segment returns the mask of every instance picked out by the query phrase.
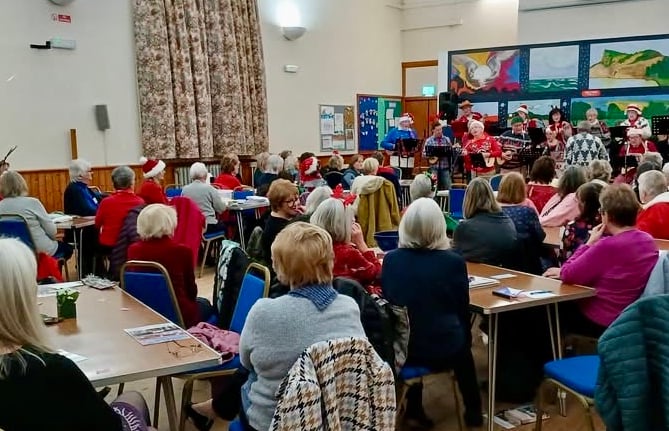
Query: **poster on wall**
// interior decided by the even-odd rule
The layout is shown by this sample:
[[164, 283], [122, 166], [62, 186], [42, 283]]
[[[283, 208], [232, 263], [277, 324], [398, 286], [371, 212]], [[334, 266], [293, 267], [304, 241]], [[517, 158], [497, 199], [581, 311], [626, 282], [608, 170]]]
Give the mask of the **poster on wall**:
[[[478, 102], [474, 104], [473, 111], [474, 111], [482, 115], [484, 123], [495, 123], [499, 121], [499, 102]], [[461, 110], [458, 114], [462, 114]]]
[[457, 54], [452, 55], [450, 61], [450, 89], [462, 97], [469, 94], [476, 95], [500, 94], [517, 92], [521, 89], [520, 78], [520, 50], [515, 48], [510, 50], [487, 50]]
[[571, 102], [571, 113], [573, 121], [585, 119], [585, 114], [588, 109], [593, 108], [597, 110], [598, 114], [598, 119], [603, 121], [609, 126], [615, 126], [626, 119], [625, 107], [629, 104], [637, 104], [641, 108], [643, 117], [650, 120], [655, 116], [666, 115], [669, 111], [669, 94], [664, 95], [640, 96], [628, 96], [585, 98], [574, 98]]
[[[549, 113], [555, 106], [560, 107], [560, 99], [546, 99], [542, 100], [534, 100], [512, 101], [508, 101], [508, 113], [512, 114], [519, 108], [521, 104], [526, 105], [528, 109], [530, 118], [534, 119], [544, 126], [548, 125]], [[506, 127], [510, 127], [510, 123], [508, 123]]]
[[354, 107], [349, 105], [319, 105], [320, 123], [320, 152], [331, 152], [335, 150], [344, 151], [348, 150], [352, 151], [355, 150], [354, 133], [353, 131], [355, 122]]
[[401, 97], [397, 96], [357, 95], [358, 119], [358, 147], [359, 151], [374, 151], [378, 150], [380, 141], [387, 133], [387, 131], [396, 126], [396, 119], [400, 117], [402, 110]]
[[574, 90], [578, 90], [579, 64], [579, 45], [570, 45], [568, 46], [560, 46], [533, 48], [530, 49], [529, 71], [529, 82], [528, 89], [530, 93], [549, 92], [560, 92]]
[[597, 89], [631, 88], [640, 87], [658, 87], [669, 86], [669, 39], [618, 41], [590, 44], [589, 89]]

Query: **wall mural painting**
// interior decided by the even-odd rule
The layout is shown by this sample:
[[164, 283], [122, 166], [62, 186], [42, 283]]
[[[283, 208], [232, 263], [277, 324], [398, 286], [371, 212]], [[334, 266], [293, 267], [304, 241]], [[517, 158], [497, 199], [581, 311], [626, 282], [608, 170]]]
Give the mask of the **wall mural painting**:
[[628, 88], [633, 87], [658, 87], [669, 86], [669, 39], [658, 39], [654, 40], [640, 40], [617, 42], [593, 43], [590, 48], [589, 88], [594, 89]]
[[451, 55], [450, 88], [459, 95], [478, 94], [498, 94], [519, 92], [520, 88], [520, 50], [514, 49], [512, 50], [488, 50]]
[[[548, 121], [549, 113], [554, 106], [560, 106], [560, 99], [545, 99], [543, 100], [533, 100], [511, 101], [508, 102], [508, 113], [513, 114], [519, 108], [521, 104], [526, 105], [528, 109], [530, 118], [538, 120], [539, 124], [547, 125]], [[510, 123], [508, 123], [506, 127], [510, 127]]]
[[571, 112], [572, 118], [581, 119], [585, 118], [585, 112], [591, 108], [595, 108], [598, 112], [598, 118], [603, 121], [609, 126], [614, 126], [626, 119], [625, 108], [628, 104], [634, 103], [639, 105], [642, 110], [642, 116], [650, 120], [654, 116], [666, 115], [669, 111], [669, 94], [665, 95], [639, 96], [628, 96], [585, 98], [574, 98], [571, 102]]
[[472, 110], [481, 114], [485, 123], [497, 123], [499, 120], [499, 102], [477, 102]]
[[530, 48], [529, 75], [529, 80], [528, 91], [531, 93], [548, 92], [560, 92], [572, 90], [578, 90], [579, 62], [579, 45], [571, 45], [569, 46], [559, 46], [535, 48]]

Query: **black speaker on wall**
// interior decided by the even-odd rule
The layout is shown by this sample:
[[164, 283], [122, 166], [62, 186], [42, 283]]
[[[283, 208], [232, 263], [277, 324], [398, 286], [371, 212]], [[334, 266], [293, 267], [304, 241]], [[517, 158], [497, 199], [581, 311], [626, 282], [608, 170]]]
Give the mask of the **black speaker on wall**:
[[104, 131], [110, 128], [110, 125], [108, 112], [107, 105], [95, 105], [95, 115], [98, 128], [100, 131]]
[[457, 94], [454, 92], [443, 92], [439, 93], [438, 100], [438, 107], [441, 114], [441, 118], [440, 119], [449, 121], [449, 123], [457, 118], [459, 100]]

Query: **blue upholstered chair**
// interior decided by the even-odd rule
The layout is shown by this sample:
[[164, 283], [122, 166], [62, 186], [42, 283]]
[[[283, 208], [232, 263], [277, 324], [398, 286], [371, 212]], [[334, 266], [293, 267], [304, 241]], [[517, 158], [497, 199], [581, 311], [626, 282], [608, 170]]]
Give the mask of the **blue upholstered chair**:
[[204, 245], [204, 252], [201, 263], [198, 278], [201, 278], [203, 273], [204, 267], [206, 262], [210, 247], [213, 242], [225, 240], [226, 236], [226, 231], [216, 231], [218, 232], [204, 233], [202, 235], [202, 241]]
[[182, 188], [179, 186], [175, 184], [170, 184], [165, 187], [165, 194], [168, 199], [171, 198], [181, 196], [182, 192]]
[[544, 370], [545, 378], [538, 390], [537, 397], [535, 403], [537, 414], [537, 420], [535, 426], [535, 431], [541, 431], [542, 427], [542, 422], [541, 418], [543, 415], [542, 395], [546, 386], [551, 384], [573, 395], [581, 404], [585, 410], [587, 430], [595, 431], [592, 415], [592, 408], [594, 405], [594, 396], [600, 361], [599, 356], [595, 355], [586, 355], [551, 361], [544, 365]]
[[492, 176], [489, 180], [491, 187], [493, 191], [498, 191], [503, 176], [502, 174], [499, 174]]
[[245, 431], [242, 424], [239, 420], [235, 420], [229, 423], [228, 431]]
[[464, 218], [463, 209], [463, 205], [466, 189], [464, 188], [458, 188], [452, 187], [449, 191], [448, 197], [449, 201], [448, 211], [451, 217], [457, 220], [460, 220]]

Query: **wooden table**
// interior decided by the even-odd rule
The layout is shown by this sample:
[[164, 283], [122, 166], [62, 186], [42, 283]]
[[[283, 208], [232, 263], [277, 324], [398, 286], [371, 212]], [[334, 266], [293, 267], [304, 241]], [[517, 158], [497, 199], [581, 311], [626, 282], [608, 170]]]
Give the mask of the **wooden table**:
[[270, 206], [269, 201], [251, 200], [247, 200], [243, 203], [240, 203], [234, 206], [228, 206], [227, 210], [234, 214], [237, 221], [238, 232], [240, 237], [240, 244], [242, 249], [246, 251], [244, 232], [245, 232], [244, 219], [242, 212], [246, 210], [255, 210], [256, 219], [260, 219], [260, 210]]
[[[470, 289], [470, 306], [473, 311], [489, 316], [488, 368], [488, 430], [492, 431], [494, 427], [496, 368], [498, 318], [500, 313], [540, 306], [546, 307], [554, 359], [561, 357], [561, 340], [558, 302], [570, 301], [595, 296], [595, 289], [573, 285], [564, 284], [561, 281], [483, 264], [467, 263], [468, 274], [489, 278], [496, 275], [505, 274], [512, 274], [516, 277], [501, 279], [500, 284], [489, 287]], [[550, 291], [556, 295], [548, 298], [529, 298], [507, 299], [493, 295], [492, 291], [502, 286], [506, 286], [527, 291], [532, 290]], [[551, 306], [554, 306], [555, 322], [555, 334], [553, 327], [553, 319], [551, 315]]]
[[[83, 229], [86, 227], [95, 225], [95, 216], [88, 216], [86, 217], [75, 217], [69, 222], [56, 223], [56, 228], [60, 230], [73, 230], [73, 235], [74, 247], [77, 253], [77, 268], [78, 278], [80, 279], [86, 276], [88, 274], [82, 274], [81, 271], [83, 258], [82, 255], [81, 250], [83, 243]], [[79, 237], [79, 241], [77, 241], [77, 233]]]
[[[102, 386], [149, 378], [169, 376], [221, 364], [221, 355], [193, 338], [186, 340], [180, 340], [179, 344], [198, 345], [195, 353], [176, 356], [168, 350], [168, 346], [175, 343], [165, 343], [148, 346], [143, 346], [126, 333], [124, 329], [167, 322], [167, 320], [129, 295], [117, 288], [101, 291], [81, 286], [81, 294], [77, 301], [77, 318], [66, 320], [58, 324], [47, 327], [50, 342], [52, 347], [81, 355], [89, 358], [77, 364], [94, 386]], [[164, 378], [162, 382], [171, 431], [176, 429], [176, 410], [173, 388], [170, 378]], [[56, 297], [39, 298], [41, 313], [56, 316]]]

